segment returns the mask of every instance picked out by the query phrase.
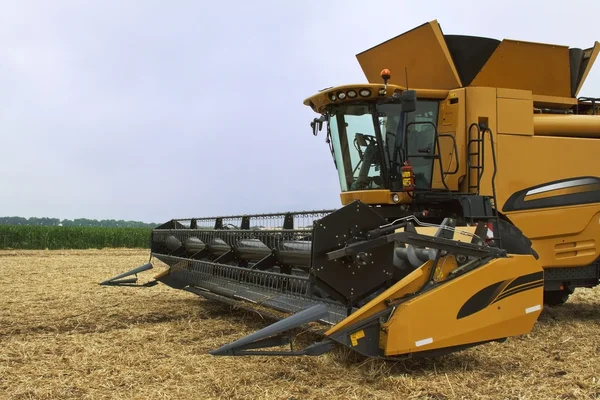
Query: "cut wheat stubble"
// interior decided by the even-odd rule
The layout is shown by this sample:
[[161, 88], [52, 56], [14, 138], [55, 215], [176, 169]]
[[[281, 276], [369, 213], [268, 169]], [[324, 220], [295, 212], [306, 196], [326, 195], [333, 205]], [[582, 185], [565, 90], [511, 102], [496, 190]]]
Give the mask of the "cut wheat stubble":
[[[594, 398], [600, 391], [600, 338], [600, 289], [579, 290], [564, 306], [545, 309], [539, 322], [530, 335], [510, 339], [502, 344], [489, 344], [436, 359], [386, 362], [358, 357], [344, 348], [317, 358], [212, 357], [208, 351], [255, 331], [270, 323], [253, 313], [206, 301], [186, 292], [174, 290], [161, 285], [150, 288], [101, 287], [96, 283], [148, 261], [147, 251], [116, 249], [112, 250], [0, 251], [0, 303], [3, 307], [0, 317], [0, 397], [10, 399], [177, 399], [181, 398], [274, 399], [372, 398], [435, 399], [465, 398], [486, 399]], [[306, 332], [302, 341], [315, 339]], [[151, 272], [139, 276], [144, 280], [152, 276]]]

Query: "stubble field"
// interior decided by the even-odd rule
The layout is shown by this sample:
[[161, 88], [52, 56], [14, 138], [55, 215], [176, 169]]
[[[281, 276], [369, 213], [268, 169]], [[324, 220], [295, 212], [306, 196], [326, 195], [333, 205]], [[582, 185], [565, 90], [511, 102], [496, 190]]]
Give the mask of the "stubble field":
[[[256, 315], [206, 301], [186, 292], [172, 290], [161, 285], [146, 289], [99, 287], [97, 282], [147, 262], [149, 253], [143, 250], [78, 250], [74, 251], [0, 251], [0, 399], [213, 399], [367, 399], [587, 399], [600, 397], [600, 290], [581, 290], [563, 307], [544, 310], [540, 321], [530, 335], [511, 339], [503, 344], [491, 344], [432, 360], [408, 360], [395, 363], [361, 359], [341, 350], [316, 358], [231, 358], [209, 356], [208, 351], [263, 327], [268, 323]], [[144, 281], [158, 271], [143, 274]]]

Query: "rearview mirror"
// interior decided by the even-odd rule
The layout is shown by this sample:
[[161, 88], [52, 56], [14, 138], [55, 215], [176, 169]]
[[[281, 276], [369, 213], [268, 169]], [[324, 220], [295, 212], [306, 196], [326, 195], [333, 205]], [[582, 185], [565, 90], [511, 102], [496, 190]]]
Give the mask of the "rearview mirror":
[[313, 133], [314, 136], [317, 136], [318, 132], [322, 129], [322, 122], [317, 120], [316, 118], [311, 122], [311, 126]]
[[325, 115], [323, 115], [319, 118], [316, 118], [310, 123], [312, 130], [314, 136], [317, 136], [318, 132], [322, 130], [323, 124], [323, 122], [327, 119]]
[[402, 111], [405, 112], [412, 112], [416, 110], [417, 102], [417, 95], [415, 90], [406, 90], [402, 92], [400, 100], [401, 101]]

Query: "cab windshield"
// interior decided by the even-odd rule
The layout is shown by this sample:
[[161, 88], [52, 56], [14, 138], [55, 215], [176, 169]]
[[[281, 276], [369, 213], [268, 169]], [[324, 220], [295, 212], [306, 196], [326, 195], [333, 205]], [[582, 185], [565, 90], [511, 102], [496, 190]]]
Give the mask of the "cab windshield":
[[374, 109], [373, 104], [351, 104], [341, 106], [332, 111], [329, 121], [329, 126], [335, 159], [342, 191], [348, 191], [383, 188], [386, 186], [385, 179], [385, 174], [382, 167], [386, 164], [388, 160], [382, 160], [382, 140], [375, 130]]
[[[331, 136], [333, 154], [337, 168], [342, 192], [348, 191], [389, 188], [395, 190], [400, 184], [400, 177], [394, 183], [390, 179], [390, 172], [399, 167], [392, 162], [402, 163], [406, 155], [414, 169], [416, 189], [426, 189], [431, 187], [433, 167], [433, 158], [427, 156], [434, 155], [435, 131], [435, 123], [437, 119], [438, 102], [421, 100], [417, 104], [417, 110], [407, 114], [405, 124], [401, 123], [401, 105], [391, 103], [383, 104], [365, 103], [340, 105], [330, 111], [328, 128]], [[400, 150], [395, 160], [394, 154], [397, 136], [400, 140], [399, 145]], [[402, 134], [403, 125], [407, 126], [405, 138]], [[406, 138], [406, 143], [401, 142]]]

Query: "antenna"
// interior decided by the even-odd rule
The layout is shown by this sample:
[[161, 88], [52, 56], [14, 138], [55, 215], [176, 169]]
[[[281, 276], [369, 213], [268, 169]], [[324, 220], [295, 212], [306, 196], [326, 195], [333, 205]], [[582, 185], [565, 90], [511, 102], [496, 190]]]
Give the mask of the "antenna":
[[408, 81], [408, 77], [407, 66], [405, 66], [405, 72], [406, 86], [407, 91], [409, 88]]

